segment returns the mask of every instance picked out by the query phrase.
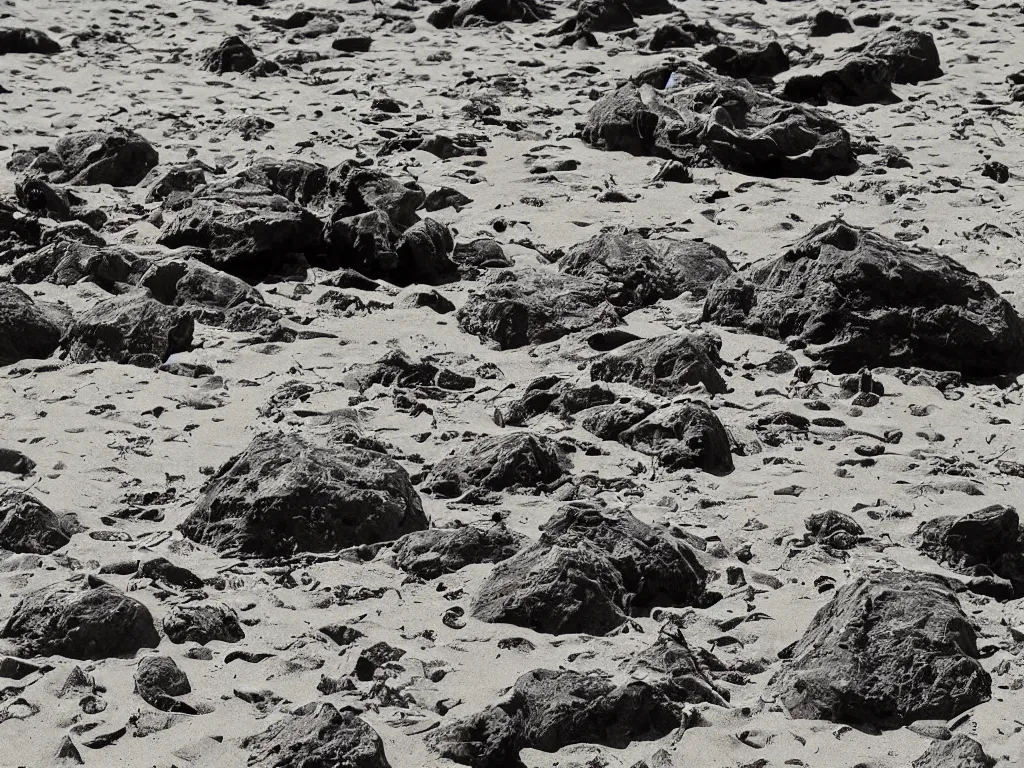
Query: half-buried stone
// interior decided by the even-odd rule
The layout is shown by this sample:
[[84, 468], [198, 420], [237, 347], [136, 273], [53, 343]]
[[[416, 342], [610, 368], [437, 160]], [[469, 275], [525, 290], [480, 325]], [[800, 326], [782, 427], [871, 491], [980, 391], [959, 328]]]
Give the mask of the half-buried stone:
[[20, 489], [10, 488], [0, 491], [0, 548], [17, 553], [50, 554], [68, 544], [71, 536], [80, 529], [72, 518], [59, 516], [34, 497]]
[[837, 219], [821, 224], [777, 258], [714, 284], [706, 300], [702, 319], [724, 326], [739, 327], [770, 338], [798, 340], [807, 346], [804, 353], [836, 373], [853, 373], [865, 367], [916, 367], [982, 377], [1016, 373], [1024, 366], [1024, 323], [1010, 304], [988, 283], [950, 257], [915, 248]]
[[662, 408], [621, 432], [617, 437], [618, 441], [642, 453], [656, 457], [659, 463], [670, 471], [685, 469], [698, 469], [715, 474], [729, 474], [734, 468], [728, 433], [716, 414], [705, 402], [691, 401]]
[[159, 154], [150, 142], [134, 131], [119, 127], [108, 129], [72, 132], [58, 139], [52, 149], [39, 152], [33, 149], [18, 156], [16, 169], [30, 176], [42, 176], [51, 182], [73, 185], [86, 185], [107, 184], [119, 187], [133, 186], [141, 182], [159, 162]]
[[502, 522], [488, 527], [466, 525], [417, 531], [405, 535], [392, 546], [392, 555], [396, 566], [401, 570], [421, 578], [430, 579], [455, 572], [471, 564], [502, 562], [522, 549], [529, 542], [526, 537], [508, 529]]
[[56, 307], [43, 303], [37, 303], [24, 291], [8, 283], [0, 283], [0, 365], [8, 365], [26, 359], [39, 359], [48, 357], [57, 349], [67, 324], [67, 319]]
[[683, 393], [687, 388], [702, 385], [709, 394], [721, 394], [727, 391], [726, 383], [716, 368], [722, 363], [719, 354], [721, 338], [713, 334], [686, 334], [674, 333], [649, 339], [639, 339], [623, 345], [599, 358], [591, 365], [590, 372], [592, 380], [627, 384], [664, 396], [671, 397]]
[[570, 470], [570, 462], [562, 449], [550, 438], [525, 432], [510, 434], [483, 436], [439, 462], [431, 471], [424, 486], [427, 491], [446, 497], [454, 497], [475, 488], [499, 491], [515, 487], [539, 487], [559, 479]]
[[428, 522], [419, 498], [406, 471], [387, 455], [347, 445], [324, 446], [296, 434], [266, 434], [257, 436], [243, 452], [226, 463], [213, 478], [191, 514], [181, 526], [182, 534], [223, 554], [244, 557], [268, 557], [292, 555], [297, 552], [329, 552], [353, 546], [390, 541], [412, 531], [427, 529]]
[[857, 166], [849, 134], [833, 117], [821, 111], [786, 102], [754, 88], [749, 82], [719, 75], [696, 64], [686, 61], [645, 71], [597, 102], [590, 112], [582, 136], [584, 141], [597, 148], [678, 161], [692, 167], [719, 167], [753, 176], [827, 178], [834, 175], [851, 173]]
[[991, 679], [978, 660], [975, 631], [945, 579], [919, 572], [884, 572], [872, 571], [847, 584], [819, 611], [802, 638], [782, 655], [791, 660], [770, 684], [779, 701], [793, 717], [893, 729], [925, 718], [947, 720], [990, 699]]

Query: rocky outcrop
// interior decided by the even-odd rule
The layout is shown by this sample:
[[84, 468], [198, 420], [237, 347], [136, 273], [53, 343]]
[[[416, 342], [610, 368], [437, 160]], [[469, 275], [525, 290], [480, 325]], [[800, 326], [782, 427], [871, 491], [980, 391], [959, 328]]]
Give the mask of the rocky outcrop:
[[571, 465], [564, 451], [552, 439], [525, 432], [511, 434], [484, 436], [437, 463], [431, 471], [424, 486], [428, 491], [447, 497], [458, 496], [474, 487], [497, 491], [518, 487], [532, 488], [551, 483], [567, 473]]

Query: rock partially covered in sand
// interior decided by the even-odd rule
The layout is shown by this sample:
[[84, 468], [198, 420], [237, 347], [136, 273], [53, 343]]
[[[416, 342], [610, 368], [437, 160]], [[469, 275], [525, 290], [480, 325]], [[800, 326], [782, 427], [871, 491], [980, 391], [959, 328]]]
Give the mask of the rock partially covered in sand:
[[660, 157], [698, 167], [721, 167], [749, 175], [769, 177], [789, 176], [822, 179], [852, 172], [857, 166], [848, 133], [833, 117], [821, 111], [787, 103], [752, 87], [749, 82], [719, 75], [689, 61], [645, 71], [596, 103], [589, 113], [582, 139], [598, 149], [625, 151], [635, 155]]
[[963, 516], [950, 515], [943, 516], [921, 523], [915, 535], [920, 550], [933, 559], [960, 573], [978, 577], [975, 591], [986, 592], [985, 585], [996, 586], [990, 583], [993, 575], [1007, 586], [1006, 594], [997, 595], [1009, 600], [1024, 596], [1024, 533], [1015, 508], [1003, 505], [993, 505]]
[[606, 299], [604, 290], [600, 283], [562, 274], [532, 270], [519, 273], [504, 272], [481, 290], [473, 294], [457, 313], [458, 324], [464, 331], [496, 342], [501, 349], [513, 349], [528, 345], [555, 341], [570, 333], [616, 326], [622, 323], [620, 314]]
[[255, 66], [258, 60], [252, 49], [239, 36], [228, 36], [219, 45], [209, 50], [202, 56], [201, 65], [202, 69], [219, 74], [231, 72], [244, 72]]
[[957, 734], [946, 740], [936, 740], [912, 763], [912, 768], [993, 768], [997, 761], [986, 753], [981, 745], [973, 739], [963, 734]]
[[265, 434], [256, 437], [245, 451], [225, 464], [216, 474], [181, 529], [185, 536], [227, 555], [269, 557], [304, 552], [327, 552], [354, 546], [393, 540], [409, 532], [427, 528], [428, 522], [419, 498], [405, 470], [387, 455], [346, 445], [322, 446], [295, 434]]
[[604, 285], [609, 302], [628, 311], [652, 304], [661, 299], [674, 299], [686, 291], [703, 297], [711, 283], [736, 271], [723, 250], [705, 242], [668, 239], [647, 240], [634, 230], [619, 229], [605, 232], [572, 247], [559, 263], [560, 271]]
[[90, 576], [77, 577], [48, 586], [30, 593], [23, 598], [0, 633], [0, 637], [12, 640], [24, 656], [57, 655], [83, 660], [130, 656], [142, 648], [157, 646], [160, 639], [148, 609], [141, 603], [108, 584]]
[[35, 54], [50, 55], [58, 53], [62, 50], [61, 45], [43, 32], [34, 29], [19, 27], [5, 27], [0, 29], [0, 55], [15, 54]]
[[486, 768], [523, 766], [518, 753], [527, 748], [553, 753], [570, 744], [589, 743], [624, 749], [630, 742], [659, 738], [680, 725], [680, 713], [676, 705], [649, 684], [635, 680], [618, 686], [599, 674], [583, 674], [575, 671], [538, 669], [521, 676], [503, 701], [480, 712], [444, 725], [428, 736], [428, 744], [443, 757], [473, 768]]
[[728, 389], [716, 366], [719, 361], [720, 338], [710, 334], [688, 334], [674, 333], [648, 339], [640, 339], [627, 343], [604, 355], [592, 364], [590, 371], [593, 380], [624, 383], [658, 394], [671, 397], [681, 393], [687, 387], [702, 385], [709, 394], [722, 394]]
[[425, 486], [431, 492], [450, 497], [458, 496], [472, 488], [483, 488], [498, 491], [513, 487], [535, 487], [556, 481], [569, 471], [570, 463], [564, 451], [550, 438], [525, 432], [511, 434], [484, 436], [437, 463], [428, 477]]
[[163, 621], [163, 628], [169, 640], [174, 643], [194, 642], [203, 645], [213, 641], [232, 643], [241, 641], [245, 636], [236, 612], [227, 605], [217, 602], [207, 603], [187, 603], [176, 605], [168, 612]]
[[70, 524], [68, 520], [63, 519], [34, 497], [26, 492], [19, 489], [12, 488], [0, 491], [0, 548], [17, 553], [49, 554], [67, 545], [77, 526]]
[[569, 420], [572, 415], [589, 408], [610, 404], [616, 402], [616, 396], [609, 388], [601, 384], [579, 385], [555, 375], [547, 375], [534, 380], [529, 383], [522, 394], [514, 400], [498, 407], [494, 414], [494, 421], [500, 426], [523, 426], [531, 419], [544, 413], [550, 413]]
[[804, 635], [785, 655], [792, 660], [771, 682], [779, 700], [793, 717], [895, 728], [922, 719], [949, 719], [989, 699], [992, 679], [979, 662], [975, 631], [946, 581], [928, 574], [911, 572], [871, 572], [842, 587], [828, 604], [820, 609]]
[[537, 0], [463, 0], [455, 8], [451, 16], [446, 18], [447, 26], [461, 27], [466, 26], [483, 26], [505, 22], [515, 22], [530, 23], [550, 18], [551, 14], [550, 10]]
[[522, 549], [529, 542], [526, 537], [509, 530], [502, 522], [488, 527], [469, 525], [447, 528], [435, 528], [406, 534], [393, 545], [394, 562], [398, 568], [421, 578], [431, 579], [460, 570], [470, 564], [495, 563], [508, 559]]
[[141, 293], [131, 293], [105, 299], [89, 310], [76, 317], [62, 342], [66, 348], [68, 359], [76, 363], [109, 361], [155, 368], [173, 354], [187, 350], [191, 347], [194, 324], [192, 317], [179, 309], [167, 306]]
[[724, 45], [719, 45], [702, 55], [701, 60], [721, 75], [733, 78], [743, 78], [751, 81], [768, 80], [790, 68], [790, 61], [782, 46], [776, 41], [772, 41], [761, 47], [744, 47], [736, 48]]
[[994, 376], [1018, 371], [1024, 362], [1024, 323], [1010, 304], [989, 284], [950, 257], [912, 248], [866, 229], [835, 220], [820, 224], [778, 258], [747, 271], [743, 278], [731, 277], [714, 285], [708, 295], [703, 312], [704, 320], [779, 339], [797, 338], [808, 345], [805, 353], [838, 374], [885, 366], [957, 371], [969, 376]]
[[0, 283], [0, 365], [7, 365], [26, 359], [48, 358], [58, 347], [67, 321], [59, 312], [44, 304], [37, 303], [25, 292], [8, 283]]
[[240, 746], [251, 753], [247, 764], [250, 768], [289, 768], [301, 766], [321, 766], [333, 768], [390, 768], [381, 738], [373, 729], [351, 711], [340, 711], [331, 703], [321, 702], [307, 705], [293, 714], [286, 715], [260, 733], [243, 739]]
[[728, 706], [728, 694], [720, 690], [708, 675], [703, 665], [679, 631], [660, 633], [655, 642], [627, 663], [626, 668], [633, 677], [643, 679], [658, 689], [672, 701], [679, 703], [690, 703], [705, 702], [721, 706]]
[[180, 712], [186, 714], [195, 714], [194, 708], [176, 698], [190, 693], [192, 689], [187, 676], [170, 656], [152, 655], [141, 658], [135, 671], [135, 690], [145, 702], [158, 709], [169, 712]]
[[621, 432], [617, 437], [618, 441], [642, 453], [657, 457], [659, 464], [672, 471], [683, 469], [699, 469], [715, 474], [726, 474], [733, 471], [734, 467], [728, 434], [715, 412], [705, 403], [698, 401], [691, 401], [686, 403], [669, 406], [655, 411], [642, 420]]
[[134, 186], [143, 180], [159, 161], [159, 154], [150, 142], [134, 131], [120, 127], [108, 129], [69, 133], [58, 140], [51, 150], [38, 154], [23, 170], [26, 176], [40, 175], [52, 182], [77, 186], [104, 184], [120, 187]]

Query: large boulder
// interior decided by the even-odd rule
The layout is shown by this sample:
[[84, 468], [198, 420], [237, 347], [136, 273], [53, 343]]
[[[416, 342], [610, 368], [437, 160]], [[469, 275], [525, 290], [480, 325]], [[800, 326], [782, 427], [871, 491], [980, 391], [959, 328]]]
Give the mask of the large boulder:
[[680, 394], [685, 388], [702, 385], [709, 394], [721, 394], [727, 391], [726, 383], [718, 371], [720, 338], [709, 334], [684, 334], [674, 333], [648, 339], [640, 339], [629, 342], [602, 356], [590, 366], [591, 378], [598, 381], [624, 383], [658, 394], [671, 397]]
[[700, 469], [713, 474], [726, 474], [733, 471], [734, 467], [728, 433], [716, 414], [705, 402], [691, 401], [666, 407], [655, 411], [642, 420], [622, 431], [617, 437], [618, 441], [642, 453], [656, 457], [659, 463], [671, 471], [682, 469]]
[[97, 246], [68, 241], [58, 241], [46, 245], [34, 252], [26, 255], [14, 262], [11, 267], [10, 277], [18, 283], [32, 283], [46, 282], [68, 286], [84, 281], [89, 281], [112, 293], [117, 292], [126, 284], [132, 283], [148, 266], [148, 261], [134, 252], [120, 246]]
[[69, 360], [77, 363], [110, 361], [147, 367], [155, 367], [164, 362], [173, 354], [188, 350], [191, 346], [194, 327], [194, 319], [179, 309], [167, 306], [139, 292], [104, 299], [89, 310], [77, 316], [62, 341]]
[[381, 738], [367, 723], [349, 710], [340, 711], [332, 704], [325, 702], [309, 704], [273, 723], [262, 732], [242, 740], [241, 746], [250, 752], [247, 765], [252, 768], [390, 768]]
[[12, 488], [0, 491], [0, 548], [17, 553], [50, 554], [68, 544], [71, 535], [77, 532], [77, 526], [70, 519], [59, 516], [38, 500], [23, 490]]
[[110, 129], [74, 132], [61, 137], [50, 150], [39, 153], [24, 165], [24, 173], [28, 176], [39, 175], [54, 183], [74, 185], [86, 185], [107, 184], [120, 187], [133, 186], [141, 182], [159, 161], [159, 153], [147, 140], [134, 131], [120, 127]]
[[706, 298], [703, 320], [779, 339], [796, 338], [808, 346], [804, 352], [836, 373], [856, 372], [863, 367], [911, 367], [957, 371], [968, 376], [994, 376], [1018, 371], [1024, 359], [1024, 324], [1014, 309], [990, 284], [949, 257], [907, 246], [864, 228], [836, 220], [820, 224], [778, 258], [714, 285]]
[[502, 523], [486, 527], [468, 525], [446, 528], [435, 528], [409, 533], [394, 543], [392, 549], [395, 565], [403, 571], [425, 579], [431, 579], [457, 571], [471, 564], [496, 563], [507, 559], [522, 549], [529, 542], [525, 537], [510, 530]]
[[620, 228], [604, 232], [572, 247], [559, 263], [560, 271], [604, 285], [609, 303], [629, 311], [652, 304], [661, 299], [674, 299], [686, 291], [703, 297], [711, 283], [736, 271], [723, 250], [705, 242], [668, 239], [648, 240], [635, 231]]
[[903, 30], [896, 32], [883, 34], [867, 42], [850, 48], [840, 61], [831, 67], [821, 67], [820, 71], [798, 74], [788, 80], [782, 90], [783, 98], [822, 105], [831, 102], [855, 106], [871, 103], [890, 103], [901, 101], [892, 91], [892, 84], [913, 84], [942, 76], [938, 53], [932, 36], [926, 32]]
[[584, 141], [599, 149], [626, 151], [635, 155], [660, 157], [699, 167], [720, 167], [754, 176], [773, 177], [788, 176], [821, 179], [852, 172], [857, 166], [848, 132], [832, 117], [821, 111], [786, 102], [754, 88], [746, 81], [719, 75], [688, 61], [644, 72], [597, 102], [590, 112], [583, 133]]
[[550, 438], [525, 432], [510, 434], [483, 436], [437, 463], [431, 471], [424, 486], [431, 492], [450, 497], [457, 496], [473, 488], [481, 488], [498, 491], [514, 487], [535, 487], [551, 483], [567, 473], [571, 465], [564, 451]]
[[820, 609], [804, 635], [785, 655], [791, 659], [770, 684], [780, 702], [793, 717], [883, 727], [898, 727], [923, 719], [947, 720], [989, 699], [991, 679], [978, 660], [975, 630], [946, 581], [933, 575], [910, 572], [869, 572], [841, 588], [829, 603]]
[[24, 359], [48, 358], [58, 347], [66, 325], [66, 319], [59, 311], [44, 304], [37, 303], [25, 292], [8, 283], [0, 283], [0, 365], [8, 365]]
[[33, 54], [50, 55], [58, 53], [62, 50], [61, 45], [43, 32], [33, 29], [21, 27], [5, 27], [0, 29], [0, 55], [15, 54]]
[[184, 535], [225, 555], [267, 557], [304, 552], [325, 552], [361, 545], [393, 540], [409, 532], [427, 528], [428, 523], [419, 498], [406, 471], [387, 455], [347, 445], [323, 446], [299, 435], [266, 434], [257, 436], [242, 453], [225, 464], [213, 478], [191, 514], [180, 527]]
[[143, 604], [119, 591], [114, 587], [91, 576], [79, 576], [30, 592], [19, 602], [9, 620], [0, 632], [0, 637], [12, 640], [24, 656], [57, 655], [83, 660], [130, 656], [142, 648], [156, 647], [160, 640], [149, 611]]
[[952, 515], [942, 516], [921, 523], [915, 535], [920, 550], [928, 556], [957, 572], [976, 577], [971, 583], [972, 589], [979, 592], [993, 591], [998, 596], [1010, 599], [1024, 597], [1024, 533], [1015, 508], [1002, 505], [993, 505], [963, 516]]
[[383, 212], [389, 223], [400, 232], [418, 221], [417, 210], [425, 204], [426, 193], [413, 182], [403, 183], [379, 169], [364, 167], [351, 160], [329, 170], [327, 184], [321, 195], [314, 200], [315, 207], [331, 207], [333, 221], [376, 211]]
[[537, 270], [519, 272], [503, 272], [481, 290], [473, 293], [456, 314], [460, 328], [467, 332], [496, 342], [502, 350], [555, 341], [571, 333], [622, 325], [620, 312], [607, 301], [604, 288], [600, 283], [568, 275]]
[[501, 703], [487, 707], [482, 711], [441, 726], [428, 737], [428, 744], [443, 757], [473, 768], [523, 768], [518, 753], [527, 748], [553, 753], [570, 744], [591, 743], [621, 749], [636, 741], [660, 738], [680, 725], [680, 712], [677, 706], [656, 689], [644, 682], [634, 680], [618, 685], [597, 673], [585, 674], [575, 671], [538, 669], [521, 676]]

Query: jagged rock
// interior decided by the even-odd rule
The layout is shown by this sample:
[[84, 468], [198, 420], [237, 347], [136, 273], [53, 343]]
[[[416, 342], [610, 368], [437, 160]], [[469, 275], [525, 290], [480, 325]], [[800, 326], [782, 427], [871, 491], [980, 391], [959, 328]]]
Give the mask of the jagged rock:
[[550, 18], [551, 12], [537, 0], [462, 0], [454, 10], [449, 25], [456, 27], [479, 26], [509, 22], [531, 23]]
[[[982, 579], [993, 576], [1009, 582], [1011, 595], [1003, 596], [1012, 599], [1024, 596], [1024, 532], [1015, 509], [1004, 505], [993, 505], [963, 516], [947, 515], [923, 522], [915, 534], [919, 549], [930, 557], [955, 571]], [[974, 591], [986, 592], [983, 588]], [[984, 586], [984, 580], [978, 586]]]
[[167, 558], [159, 557], [140, 563], [135, 573], [135, 578], [148, 579], [177, 588], [187, 590], [197, 590], [203, 588], [203, 581], [188, 569], [171, 563]]
[[246, 636], [235, 611], [223, 603], [211, 602], [207, 603], [186, 603], [176, 605], [165, 615], [162, 628], [170, 641], [177, 644], [192, 642], [203, 645], [213, 641], [232, 643], [241, 641]]
[[991, 679], [979, 662], [975, 631], [946, 581], [930, 574], [907, 572], [869, 572], [841, 588], [827, 605], [820, 609], [805, 634], [786, 654], [791, 660], [770, 685], [792, 717], [895, 728], [922, 719], [947, 720], [989, 699]]
[[980, 744], [972, 738], [962, 734], [957, 734], [946, 740], [936, 740], [912, 763], [912, 768], [993, 768], [997, 761], [986, 753]]
[[274, 723], [261, 733], [243, 739], [240, 746], [250, 752], [248, 768], [290, 768], [299, 766], [333, 768], [390, 768], [381, 739], [373, 729], [351, 711], [339, 711], [331, 703], [321, 702], [310, 704]]
[[264, 157], [253, 161], [237, 178], [242, 182], [264, 187], [273, 194], [281, 196], [292, 202], [302, 206], [308, 206], [322, 199], [328, 184], [328, 170], [325, 166], [292, 158], [282, 160]]
[[654, 688], [643, 682], [632, 681], [618, 686], [599, 674], [582, 674], [575, 671], [538, 669], [521, 676], [503, 702], [442, 726], [428, 736], [428, 744], [443, 757], [473, 768], [522, 768], [519, 751], [529, 748], [551, 753], [577, 742], [599, 744], [614, 748], [625, 748], [630, 742], [659, 738], [679, 726], [680, 714], [676, 706]]
[[673, 299], [687, 291], [702, 297], [711, 283], [734, 272], [734, 267], [720, 248], [703, 242], [668, 239], [647, 240], [634, 230], [615, 229], [600, 234], [571, 248], [559, 263], [559, 271], [603, 284], [609, 303], [629, 311], [652, 304], [661, 299]]
[[857, 167], [848, 133], [833, 117], [815, 109], [787, 103], [753, 88], [748, 81], [723, 77], [688, 61], [644, 72], [597, 102], [589, 113], [582, 140], [600, 149], [625, 151], [635, 155], [661, 157], [695, 167], [720, 167], [755, 176], [790, 176], [822, 179], [851, 172]]
[[299, 435], [267, 434], [257, 436], [245, 451], [225, 464], [214, 477], [181, 529], [185, 537], [212, 547], [224, 555], [269, 557], [304, 552], [323, 552], [392, 540], [412, 531], [425, 529], [428, 523], [419, 498], [405, 470], [386, 455], [343, 444], [325, 448]]
[[103, 184], [121, 187], [137, 185], [159, 161], [159, 153], [146, 139], [132, 130], [117, 127], [110, 129], [74, 132], [61, 137], [51, 149], [35, 156], [23, 171], [26, 176], [41, 176], [54, 183], [76, 186]]
[[58, 222], [80, 221], [93, 229], [100, 229], [107, 219], [106, 213], [97, 208], [90, 208], [85, 200], [72, 189], [49, 183], [41, 178], [29, 177], [15, 183], [15, 193], [19, 203], [26, 209], [40, 216], [44, 216]]
[[191, 348], [194, 320], [186, 313], [176, 308], [169, 307], [141, 293], [131, 293], [105, 299], [89, 310], [77, 316], [62, 341], [69, 360], [76, 363], [110, 361], [147, 367], [155, 367], [166, 361], [171, 355]]
[[424, 202], [424, 210], [432, 212], [444, 209], [450, 207], [458, 209], [474, 202], [465, 195], [457, 190], [449, 187], [441, 187], [430, 192], [427, 196]]
[[204, 167], [184, 165], [151, 172], [142, 183], [149, 189], [146, 199], [146, 203], [163, 201], [175, 196], [187, 196], [207, 183], [206, 173]]
[[128, 249], [115, 246], [95, 246], [76, 242], [58, 241], [49, 244], [15, 261], [11, 268], [11, 278], [20, 283], [50, 282], [59, 285], [73, 285], [86, 279], [110, 292], [117, 292], [126, 284], [132, 283], [148, 264], [146, 260]]
[[350, 160], [329, 171], [327, 184], [322, 200], [317, 201], [318, 207], [332, 207], [332, 221], [375, 211], [383, 213], [394, 228], [401, 231], [415, 223], [418, 219], [416, 212], [425, 202], [426, 196], [422, 189], [412, 183], [404, 184], [378, 169], [361, 167]]
[[1015, 372], [1020, 368], [1024, 346], [1024, 324], [1010, 304], [988, 283], [949, 257], [909, 247], [868, 230], [835, 220], [819, 225], [778, 258], [747, 271], [743, 278], [733, 277], [714, 284], [707, 297], [702, 319], [725, 326], [741, 326], [754, 333], [781, 339], [796, 337], [809, 346], [803, 352], [838, 374], [882, 366], [913, 367], [958, 371], [967, 376], [989, 376]]
[[809, 534], [808, 538], [816, 543], [831, 547], [835, 549], [849, 549], [856, 545], [858, 538], [865, 533], [859, 523], [848, 515], [833, 510], [829, 510], [824, 512], [814, 513], [805, 520], [805, 526]]
[[457, 313], [458, 324], [465, 332], [495, 341], [502, 350], [555, 341], [570, 333], [620, 325], [622, 321], [619, 312], [606, 300], [603, 287], [599, 283], [567, 275], [536, 270], [521, 272], [503, 272], [481, 290], [474, 293]]
[[809, 37], [822, 37], [845, 33], [853, 33], [853, 27], [845, 17], [826, 9], [821, 9], [812, 18], [808, 33]]
[[728, 706], [728, 694], [721, 691], [708, 676], [698, 659], [680, 632], [667, 632], [663, 631], [654, 643], [629, 662], [626, 667], [631, 676], [645, 680], [675, 703], [695, 703], [704, 702], [720, 706]]
[[437, 290], [426, 290], [413, 287], [405, 289], [397, 298], [395, 306], [409, 309], [428, 308], [439, 314], [448, 314], [454, 312], [456, 307], [453, 302]]
[[702, 384], [709, 394], [720, 394], [726, 392], [726, 385], [716, 366], [720, 361], [718, 352], [722, 339], [712, 334], [669, 334], [662, 336], [630, 342], [602, 356], [591, 365], [590, 373], [593, 380], [624, 383], [665, 396], [677, 395], [686, 388]]
[[157, 300], [164, 304], [183, 308], [207, 324], [214, 325], [223, 322], [225, 312], [242, 304], [265, 305], [265, 300], [260, 292], [242, 280], [207, 265], [195, 259], [185, 259], [169, 258], [153, 264], [134, 282], [148, 289]]
[[202, 69], [219, 74], [231, 72], [244, 72], [256, 66], [258, 60], [252, 49], [238, 36], [228, 36], [219, 45], [206, 52], [202, 57], [201, 64]]
[[377, 670], [382, 668], [389, 664], [396, 663], [407, 654], [405, 650], [392, 646], [385, 642], [379, 642], [362, 650], [358, 657], [354, 669], [354, 673], [357, 679], [364, 682], [372, 680]]
[[314, 214], [278, 195], [250, 194], [235, 190], [208, 194], [200, 190], [182, 209], [166, 214], [157, 242], [169, 248], [193, 246], [210, 252], [204, 258], [211, 266], [252, 283], [260, 282], [282, 274], [291, 274], [304, 268], [307, 262], [317, 265], [324, 248], [321, 223]]
[[28, 28], [16, 28], [6, 27], [0, 29], [0, 55], [15, 54], [32, 54], [51, 55], [61, 52], [62, 46], [43, 32]]
[[57, 310], [45, 304], [35, 302], [28, 294], [8, 283], [0, 283], [0, 365], [8, 365], [26, 359], [47, 358], [57, 349], [67, 323], [66, 318]]
[[781, 92], [785, 99], [821, 105], [832, 102], [856, 106], [871, 103], [893, 103], [901, 100], [892, 92], [892, 84], [914, 84], [941, 76], [939, 56], [930, 33], [904, 30], [899, 32], [883, 34], [866, 43], [850, 48], [840, 61], [830, 68], [823, 66], [820, 71], [795, 75], [787, 81]]
[[472, 564], [501, 562], [516, 554], [528, 541], [526, 537], [509, 530], [502, 522], [486, 528], [470, 525], [447, 528], [434, 528], [407, 534], [393, 544], [393, 555], [396, 566], [401, 570], [426, 579], [433, 579], [445, 574], [452, 573]]
[[427, 477], [424, 487], [430, 492], [448, 497], [457, 496], [473, 488], [484, 488], [496, 491], [517, 487], [537, 487], [557, 480], [570, 470], [570, 462], [563, 450], [550, 438], [525, 432], [510, 434], [483, 436], [438, 462]]
[[549, 375], [531, 381], [526, 387], [522, 395], [515, 400], [496, 409], [494, 419], [499, 426], [523, 426], [531, 419], [543, 413], [551, 413], [567, 419], [576, 413], [585, 409], [615, 402], [616, 397], [612, 391], [603, 385], [594, 384], [587, 386], [580, 386], [554, 375]]
[[21, 476], [32, 475], [37, 463], [23, 453], [13, 449], [0, 447], [0, 472], [15, 474]]
[[0, 548], [17, 553], [49, 554], [67, 545], [77, 526], [59, 516], [31, 495], [19, 489], [10, 488], [0, 491]]
[[466, 389], [475, 386], [475, 379], [458, 374], [450, 369], [439, 366], [429, 356], [419, 361], [414, 361], [400, 350], [393, 350], [371, 364], [355, 364], [347, 371], [347, 381], [362, 393], [374, 385], [405, 387], [438, 387], [443, 389], [456, 390]]
[[169, 712], [180, 712], [186, 714], [195, 714], [195, 709], [188, 704], [174, 698], [190, 693], [192, 689], [187, 676], [169, 656], [152, 655], [143, 657], [137, 665], [135, 676], [135, 690], [145, 702], [158, 709]]
[[615, 32], [636, 28], [636, 23], [625, 0], [580, 0], [576, 8], [576, 13], [548, 33], [552, 36], [590, 32]]
[[698, 24], [687, 21], [664, 24], [655, 29], [647, 48], [654, 53], [669, 49], [692, 48], [704, 44], [711, 44], [717, 42], [720, 33], [708, 24]]
[[790, 60], [778, 41], [772, 41], [760, 48], [735, 48], [723, 45], [719, 45], [701, 56], [701, 60], [721, 75], [753, 81], [766, 81], [790, 68]]
[[501, 245], [493, 239], [487, 238], [479, 238], [463, 243], [456, 243], [453, 254], [452, 259], [458, 266], [474, 270], [482, 269], [505, 268], [513, 266], [514, 262], [512, 258], [506, 255]]
[[656, 410], [655, 406], [641, 400], [629, 399], [623, 399], [618, 402], [602, 406], [597, 406], [584, 410], [578, 414], [579, 423], [582, 428], [603, 440], [616, 440], [623, 431], [640, 422]]
[[79, 576], [30, 592], [18, 603], [0, 635], [13, 641], [23, 656], [56, 655], [83, 660], [130, 656], [141, 648], [156, 647], [160, 640], [149, 611], [144, 605], [95, 577]]
[[40, 244], [42, 232], [38, 217], [27, 215], [15, 207], [0, 200], [0, 264], [5, 264], [34, 251]]
[[671, 471], [682, 469], [699, 469], [714, 474], [726, 474], [733, 471], [734, 467], [728, 434], [718, 417], [707, 404], [699, 401], [691, 401], [686, 403], [668, 406], [655, 411], [642, 420], [620, 432], [616, 440], [642, 453], [657, 457], [659, 463]]
[[417, 283], [436, 285], [456, 281], [459, 277], [456, 265], [449, 257], [454, 248], [454, 240], [450, 230], [447, 226], [433, 219], [428, 218], [408, 227], [394, 245], [398, 259], [397, 268], [392, 282], [402, 285]]

